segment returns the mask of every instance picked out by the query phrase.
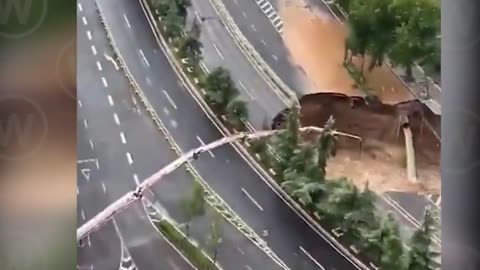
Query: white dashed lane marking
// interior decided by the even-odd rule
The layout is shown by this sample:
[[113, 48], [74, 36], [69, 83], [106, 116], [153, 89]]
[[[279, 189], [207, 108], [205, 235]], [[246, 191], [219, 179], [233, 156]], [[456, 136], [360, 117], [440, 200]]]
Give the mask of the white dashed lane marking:
[[127, 17], [124, 13], [123, 15], [124, 19], [128, 28], [131, 28], [131, 26]]
[[108, 95], [108, 99], [109, 103], [110, 106], [114, 106], [114, 102], [112, 96], [110, 95]]
[[115, 112], [113, 115], [115, 123], [118, 125], [120, 125], [120, 122], [117, 114]]
[[[199, 142], [200, 142], [203, 147], [205, 144], [202, 139], [198, 136], [196, 137]], [[214, 158], [215, 157], [211, 150], [208, 151], [212, 158], [213, 157]]]
[[241, 190], [252, 202], [257, 207], [262, 211], [263, 211], [263, 209], [259, 203], [243, 188], [241, 188]]
[[252, 30], [256, 32], [257, 31], [254, 25], [251, 25]]
[[108, 87], [108, 84], [106, 79], [104, 78], [106, 77], [102, 77], [101, 79], [103, 84], [105, 88]]
[[133, 177], [136, 185], [139, 186], [140, 184], [137, 174], [133, 174]]
[[88, 24], [87, 20], [85, 16], [83, 16], [82, 19], [84, 25], [88, 25]]
[[89, 31], [86, 32], [88, 40], [92, 40], [92, 36], [91, 31], [87, 30]]
[[105, 195], [106, 193], [106, 187], [104, 182], [102, 182], [102, 188]]
[[126, 144], [126, 138], [123, 132], [120, 132], [120, 134], [121, 140], [123, 144]]
[[91, 48], [93, 55], [97, 55], [97, 51], [95, 46], [93, 45], [91, 45]]
[[101, 63], [98, 61], [96, 62], [97, 68], [99, 71], [103, 71], [101, 70], [103, 69]]
[[177, 107], [173, 100], [165, 90], [163, 90], [163, 92], [169, 102], [173, 108], [177, 109]]
[[81, 3], [78, 3], [78, 8], [81, 13], [83, 11], [83, 7], [82, 7]]
[[90, 138], [89, 143], [92, 150], [94, 149], [94, 145], [92, 140]]
[[129, 165], [131, 165], [133, 163], [133, 159], [131, 154], [128, 152], [126, 154]]
[[88, 128], [88, 125], [87, 120], [83, 120], [83, 121], [85, 128]]
[[142, 50], [140, 49], [139, 48], [139, 53], [145, 63], [149, 68], [150, 66], [150, 65]]
[[311, 260], [321, 269], [324, 270], [326, 269], [310, 255], [303, 247], [299, 246], [300, 250]]
[[224, 57], [220, 51], [216, 44], [212, 44], [217, 53], [223, 61]]

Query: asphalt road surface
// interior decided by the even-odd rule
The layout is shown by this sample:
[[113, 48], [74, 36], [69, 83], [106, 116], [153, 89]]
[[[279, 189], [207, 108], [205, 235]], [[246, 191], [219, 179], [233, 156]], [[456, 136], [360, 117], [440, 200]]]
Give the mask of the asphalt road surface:
[[[78, 197], [79, 201], [78, 218], [79, 226], [92, 217], [113, 201], [136, 186], [133, 177], [136, 168], [131, 165], [128, 155], [133, 156], [126, 141], [137, 136], [149, 143], [158, 141], [151, 136], [157, 136], [150, 122], [143, 120], [141, 114], [131, 105], [132, 101], [127, 82], [121, 72], [116, 70], [114, 65], [108, 61], [104, 54], [111, 56], [112, 52], [109, 47], [97, 13], [92, 1], [80, 1], [78, 7], [79, 14], [78, 21], [79, 28], [78, 49], [78, 134]], [[79, 267], [92, 266], [96, 269], [118, 269], [121, 262], [122, 242], [126, 246], [136, 266], [140, 269], [176, 269], [172, 266], [168, 267], [167, 259], [172, 261], [182, 269], [192, 269], [188, 264], [158, 233], [151, 225], [144, 211], [137, 206], [123, 213], [116, 218], [117, 230], [110, 224], [97, 233], [93, 233], [85, 242], [79, 257]], [[141, 135], [134, 132], [142, 131]], [[163, 251], [164, 256], [158, 256]], [[147, 123], [151, 126], [141, 125]]]
[[[262, 57], [279, 76], [293, 89], [297, 89], [301, 86], [298, 81], [291, 78], [295, 68], [293, 64], [289, 61], [289, 53], [281, 37], [281, 29], [275, 28], [275, 23], [279, 23], [282, 19], [276, 19], [278, 16], [278, 0], [223, 0], [223, 2], [242, 32]], [[422, 222], [425, 208], [430, 205], [436, 207], [432, 201], [427, 199], [423, 196], [418, 196], [413, 194], [399, 193], [392, 193], [391, 198], [398, 204], [394, 207], [385, 204], [382, 200], [382, 204], [395, 212], [395, 213], [404, 224], [410, 227], [416, 223]], [[308, 2], [323, 9], [328, 13], [327, 7], [319, 0]], [[263, 103], [269, 100], [277, 99], [272, 91], [269, 96], [263, 99]], [[203, 9], [211, 8], [211, 5], [203, 4]], [[217, 17], [216, 14], [211, 17]], [[204, 58], [208, 58], [207, 54]]]
[[[79, 166], [79, 198], [78, 221], [82, 224], [124, 193], [135, 188], [136, 183], [172, 161], [176, 156], [165, 139], [156, 128], [145, 112], [138, 106], [139, 102], [133, 98], [122, 70], [118, 70], [110, 58], [113, 54], [109, 47], [93, 3], [81, 3], [81, 15], [78, 22], [80, 26], [79, 51], [79, 99], [78, 114], [79, 140], [78, 151], [82, 157]], [[148, 219], [143, 208], [138, 205], [115, 218], [122, 240], [138, 269], [191, 269], [184, 259], [161, 238]], [[274, 263], [252, 243], [237, 231], [228, 223], [223, 223], [222, 230], [229, 233], [223, 239], [221, 252], [217, 259], [230, 269], [244, 269], [245, 265], [257, 268], [263, 265], [276, 270]], [[160, 200], [161, 206], [171, 213], [175, 213], [175, 220], [182, 220], [179, 202], [190, 190], [192, 179], [185, 171], [178, 171], [159, 186], [155, 193]], [[105, 233], [103, 228], [101, 232], [92, 234], [91, 240], [86, 242], [91, 251], [82, 261], [82, 265], [97, 265], [96, 269], [100, 269], [96, 262], [103, 256], [101, 250], [107, 245], [116, 252], [109, 265], [118, 266], [120, 246], [118, 236], [112, 238], [112, 226], [108, 225], [109, 234]], [[193, 228], [206, 228], [210, 221], [204, 217], [192, 223]], [[102, 242], [98, 244], [93, 239], [102, 238]], [[197, 238], [203, 240], [203, 235], [196, 233]]]
[[[235, 151], [232, 147], [228, 146], [206, 154], [193, 164], [201, 175], [210, 185], [259, 235], [263, 235], [271, 248], [290, 268], [306, 263], [318, 270], [317, 262], [327, 269], [356, 269], [353, 265], [287, 206]], [[123, 0], [101, 0], [97, 2], [104, 8], [106, 20], [121, 54], [133, 76], [183, 151], [198, 147], [202, 142], [209, 142], [223, 137], [210, 121], [188, 92], [179, 81], [155, 40], [138, 2]], [[123, 14], [128, 18], [129, 24], [125, 22]], [[309, 256], [317, 261], [312, 261]], [[251, 198], [255, 199], [255, 204]]]

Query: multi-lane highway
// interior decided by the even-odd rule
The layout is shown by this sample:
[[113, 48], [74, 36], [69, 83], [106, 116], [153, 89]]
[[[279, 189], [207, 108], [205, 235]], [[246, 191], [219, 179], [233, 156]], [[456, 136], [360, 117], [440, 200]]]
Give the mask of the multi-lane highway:
[[[94, 1], [80, 1], [78, 5], [79, 16], [78, 23], [79, 27], [78, 52], [79, 56], [78, 71], [79, 75], [78, 114], [78, 149], [79, 159], [78, 170], [79, 188], [78, 224], [82, 224], [124, 193], [134, 189], [137, 183], [176, 158], [168, 143], [133, 96], [128, 83], [108, 43]], [[149, 221], [143, 208], [140, 204], [115, 217], [118, 232], [112, 224], [93, 234], [84, 242], [85, 246], [79, 249], [80, 256], [79, 265], [83, 268], [93, 266], [97, 269], [108, 269], [118, 267], [121, 255], [128, 254], [138, 269], [192, 269], [188, 262], [162, 238]], [[275, 263], [229, 223], [222, 222], [221, 228], [224, 233], [218, 257], [219, 262], [228, 269], [259, 269], [263, 266], [273, 269], [278, 269]], [[181, 223], [184, 218], [179, 205], [180, 200], [190, 192], [193, 180], [183, 169], [166, 178], [154, 191], [160, 201], [153, 203], [171, 215], [174, 219]], [[208, 231], [209, 218], [204, 217], [192, 222], [192, 237], [199, 241], [203, 241]], [[128, 27], [128, 17], [121, 17], [121, 23]], [[171, 120], [168, 124], [175, 125], [175, 120]], [[175, 82], [176, 77], [169, 78]], [[211, 214], [211, 208], [206, 211]], [[174, 105], [170, 104], [172, 111]]]
[[[289, 53], [281, 37], [283, 24], [281, 18], [279, 17], [278, 0], [247, 0], [243, 1], [235, 0], [224, 0], [223, 3], [235, 21], [241, 31], [262, 57], [270, 66], [292, 89], [297, 90], [303, 89], [300, 81], [305, 81], [305, 78], [299, 81], [297, 76], [293, 79], [291, 77], [296, 68], [289, 59]], [[391, 198], [392, 204], [388, 204], [383, 200], [379, 201], [386, 207], [396, 213], [404, 224], [413, 227], [418, 223], [422, 221], [424, 209], [429, 205], [435, 206], [433, 202], [424, 197], [411, 194], [392, 193]], [[309, 1], [307, 2], [325, 10], [328, 15], [328, 9], [322, 1]], [[270, 90], [270, 96], [263, 100], [263, 103], [268, 100], [279, 99], [274, 97], [274, 93]], [[212, 18], [219, 18], [216, 14], [209, 16]], [[205, 10], [211, 5], [202, 5]], [[205, 56], [207, 62], [208, 55]]]
[[[127, 142], [134, 141], [135, 136], [141, 136], [143, 142], [153, 144], [159, 140], [150, 122], [143, 119], [138, 110], [134, 108], [127, 82], [124, 77], [107, 58], [112, 55], [106, 39], [95, 7], [91, 1], [80, 1], [78, 5], [78, 23], [79, 27], [78, 50], [78, 140], [78, 225], [82, 224], [124, 193], [134, 188], [135, 184], [133, 176], [136, 168], [132, 166], [129, 156], [133, 156]], [[138, 205], [116, 217], [117, 232], [112, 223], [88, 238], [79, 249], [79, 268], [92, 267], [96, 269], [119, 269], [126, 249], [135, 265], [140, 269], [176, 269], [192, 269], [189, 265], [158, 233], [150, 224], [143, 209]], [[166, 267], [168, 260], [173, 262], [175, 266]], [[157, 256], [163, 251], [164, 256]], [[122, 243], [126, 248], [122, 248]]]
[[[204, 155], [193, 164], [200, 174], [219, 195], [229, 204], [236, 213], [260, 235], [263, 235], [269, 246], [291, 269], [307, 264], [313, 269], [321, 269], [317, 264], [330, 269], [356, 269], [354, 265], [317, 232], [312, 229], [270, 189], [264, 181], [242, 158], [232, 147], [228, 146]], [[180, 147], [184, 151], [194, 148], [203, 142], [209, 142], [223, 137], [178, 79], [154, 38], [144, 14], [137, 1], [117, 0], [97, 0], [104, 12], [105, 20], [110, 29], [118, 49], [132, 75]]]

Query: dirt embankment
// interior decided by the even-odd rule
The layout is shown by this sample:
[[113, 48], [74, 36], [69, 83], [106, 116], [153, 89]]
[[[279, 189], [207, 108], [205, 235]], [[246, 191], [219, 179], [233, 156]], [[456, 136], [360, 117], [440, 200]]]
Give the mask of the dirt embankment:
[[[292, 61], [301, 67], [315, 86], [312, 93], [321, 92], [333, 92], [342, 93], [353, 96], [359, 96], [363, 95], [359, 90], [353, 87], [354, 82], [343, 66], [345, 39], [348, 35], [348, 27], [332, 18], [329, 14], [321, 10], [312, 10], [304, 7], [303, 1], [297, 0], [281, 0], [280, 5], [280, 15], [284, 23], [283, 37], [292, 57]], [[413, 97], [400, 81], [393, 75], [387, 67], [377, 67], [370, 72], [364, 71], [367, 84], [384, 103], [392, 104], [413, 99]], [[354, 63], [360, 68], [361, 59], [353, 58]]]

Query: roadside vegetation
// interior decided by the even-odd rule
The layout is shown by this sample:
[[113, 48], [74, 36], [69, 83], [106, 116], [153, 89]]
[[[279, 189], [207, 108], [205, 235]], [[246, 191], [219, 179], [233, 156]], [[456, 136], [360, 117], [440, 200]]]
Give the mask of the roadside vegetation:
[[435, 252], [432, 240], [438, 228], [436, 214], [428, 208], [425, 213], [425, 220], [421, 228], [416, 231], [410, 241], [406, 245], [410, 249], [406, 249], [400, 236], [399, 225], [391, 214], [386, 214], [376, 209], [375, 204], [376, 195], [366, 186], [361, 190], [346, 178], [330, 179], [327, 174], [326, 167], [328, 159], [335, 155], [336, 137], [332, 134], [334, 122], [332, 117], [326, 124], [324, 132], [315, 138], [307, 137], [299, 132], [298, 110], [292, 108], [286, 118], [285, 127], [287, 131], [262, 142], [255, 144], [253, 148], [260, 152], [264, 150], [263, 159], [263, 165], [275, 171], [275, 178], [284, 190], [326, 229], [333, 230], [339, 235], [339, 239], [345, 247], [350, 247], [363, 261], [370, 262], [381, 269], [411, 270], [418, 269], [438, 269], [437, 258], [439, 254]]
[[160, 18], [158, 22], [163, 33], [168, 39], [176, 54], [176, 57], [183, 63], [184, 70], [197, 85], [203, 89], [203, 93], [205, 100], [212, 109], [220, 118], [227, 127], [240, 131], [245, 129], [245, 121], [248, 117], [248, 110], [245, 101], [241, 99], [239, 92], [230, 76], [229, 71], [221, 67], [219, 67], [209, 73], [200, 63], [202, 59], [201, 52], [202, 45], [199, 39], [201, 31], [200, 24], [201, 22], [194, 20], [189, 27], [188, 31], [185, 31], [187, 10], [191, 3], [187, 0], [151, 0], [149, 3], [154, 14]]
[[[362, 62], [359, 73], [363, 76], [363, 68], [366, 64], [369, 71], [375, 67], [383, 65], [387, 55], [394, 66], [401, 66], [406, 72], [406, 82], [414, 81], [412, 69], [415, 62], [423, 67], [427, 74], [440, 74], [440, 40], [438, 36], [440, 32], [440, 1], [436, 0], [336, 0], [337, 4], [349, 15], [348, 22], [350, 32], [345, 42], [346, 46], [344, 64], [351, 64], [352, 56], [361, 56]], [[364, 63], [367, 55], [371, 57], [369, 63]]]
[[[275, 179], [282, 188], [325, 228], [340, 232], [339, 240], [346, 247], [353, 247], [360, 259], [365, 262], [371, 262], [382, 269], [410, 270], [423, 269], [439, 269], [435, 258], [439, 255], [433, 251], [432, 237], [437, 229], [435, 214], [428, 209], [425, 213], [425, 222], [406, 245], [410, 247], [407, 251], [400, 237], [399, 225], [392, 215], [381, 213], [375, 208], [375, 194], [366, 186], [362, 189], [357, 188], [352, 182], [345, 178], [329, 179], [326, 170], [327, 160], [335, 154], [336, 138], [332, 133], [334, 121], [327, 121], [324, 132], [315, 138], [307, 137], [299, 132], [300, 127], [298, 110], [290, 109], [285, 124], [287, 131], [269, 139], [251, 142], [249, 150], [255, 154], [265, 168], [273, 168]], [[186, 32], [186, 9], [191, 3], [186, 0], [149, 0], [151, 9], [155, 16], [160, 18], [157, 22], [163, 35], [167, 38], [186, 72], [202, 91], [206, 102], [229, 129], [245, 130], [245, 121], [248, 117], [247, 104], [241, 99], [228, 71], [221, 67], [208, 72], [201, 64], [200, 22], [194, 22]], [[352, 33], [347, 40], [347, 50], [345, 54], [345, 65], [350, 67], [352, 56], [372, 55], [372, 62], [366, 63], [370, 69], [383, 63], [384, 55], [394, 53], [395, 64], [403, 65], [409, 70], [414, 62], [426, 62], [429, 58], [417, 56], [416, 51], [421, 49], [433, 54], [435, 49], [423, 47], [393, 42], [403, 37], [401, 31], [410, 32], [409, 27], [418, 29], [429, 33], [422, 24], [418, 26], [398, 14], [408, 14], [408, 0], [391, 1], [383, 1], [346, 0], [341, 3], [351, 14], [351, 23]], [[202, 187], [196, 187], [189, 198], [181, 202], [187, 220], [186, 237], [188, 237], [190, 221], [197, 216], [204, 215], [204, 203]], [[207, 241], [216, 261], [220, 238], [219, 227], [214, 223]], [[358, 83], [363, 85], [363, 76], [362, 71], [352, 69], [358, 78]], [[430, 36], [426, 34], [415, 39], [419, 42], [429, 40]], [[371, 16], [385, 11], [388, 16]], [[431, 0], [421, 0], [427, 3]], [[408, 28], [404, 22], [409, 22]], [[419, 12], [416, 16], [424, 14]]]

